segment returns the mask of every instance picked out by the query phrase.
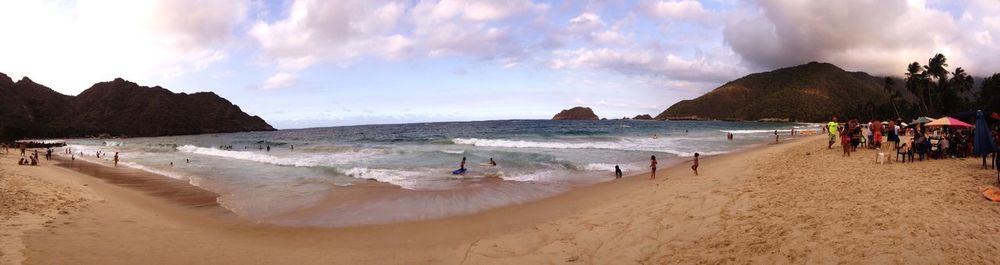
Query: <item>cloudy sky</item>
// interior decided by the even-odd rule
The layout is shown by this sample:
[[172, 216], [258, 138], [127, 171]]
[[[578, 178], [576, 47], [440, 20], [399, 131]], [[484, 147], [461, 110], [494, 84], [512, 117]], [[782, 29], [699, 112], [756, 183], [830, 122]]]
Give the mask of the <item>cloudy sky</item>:
[[678, 100], [692, 98], [744, 74], [815, 61], [831, 62], [849, 70], [900, 76], [909, 61], [924, 62], [935, 53], [946, 53], [951, 67], [962, 67], [978, 76], [1000, 72], [1000, 2], [993, 0], [852, 0], [830, 1], [782, 0], [538, 1], [534, 0], [460, 1], [298, 0], [276, 1], [232, 0], [122, 0], [34, 1], [0, 0], [0, 71], [18, 79], [25, 75], [62, 93], [75, 95], [97, 82], [120, 77], [145, 85], [159, 85], [177, 92], [213, 91], [279, 128], [293, 128], [357, 124], [523, 118], [544, 120], [564, 108], [580, 105], [592, 107], [601, 117], [619, 117], [647, 113], [655, 115]]

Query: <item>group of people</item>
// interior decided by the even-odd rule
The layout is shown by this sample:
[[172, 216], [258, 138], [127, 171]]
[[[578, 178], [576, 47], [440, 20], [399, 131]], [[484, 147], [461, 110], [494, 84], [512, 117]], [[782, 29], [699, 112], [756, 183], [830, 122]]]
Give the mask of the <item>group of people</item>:
[[[652, 155], [650, 159], [650, 180], [654, 180], [656, 177], [656, 171], [658, 163], [655, 155]], [[693, 164], [691, 168], [696, 176], [698, 175], [699, 160], [700, 154], [696, 152], [694, 155]], [[615, 170], [616, 178], [621, 178], [622, 173], [617, 164]]]
[[893, 151], [912, 159], [914, 154], [918, 154], [922, 161], [925, 157], [934, 158], [961, 157], [971, 155], [972, 145], [972, 132], [968, 129], [940, 128], [931, 128], [919, 125], [908, 126], [899, 120], [889, 120], [884, 122], [876, 118], [866, 123], [862, 123], [856, 118], [850, 118], [844, 123], [839, 122], [836, 116], [822, 128], [829, 135], [828, 149], [832, 149], [833, 145], [839, 140], [842, 148], [842, 156], [849, 157], [852, 152], [856, 152], [858, 147], [873, 149], [889, 148]]
[[[25, 154], [24, 150], [22, 147], [21, 157], [18, 162], [18, 165], [30, 165], [34, 166], [39, 164], [39, 160], [38, 150], [34, 150], [33, 154], [28, 155], [28, 157], [24, 158]], [[48, 154], [47, 157], [48, 159]]]

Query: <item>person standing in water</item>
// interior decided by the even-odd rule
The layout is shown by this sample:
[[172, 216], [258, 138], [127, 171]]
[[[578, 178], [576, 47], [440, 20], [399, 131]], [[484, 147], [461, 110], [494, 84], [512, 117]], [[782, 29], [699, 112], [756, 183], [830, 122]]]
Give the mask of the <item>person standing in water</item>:
[[694, 156], [694, 162], [691, 168], [694, 172], [696, 176], [698, 175], [699, 157], [700, 156], [699, 153], [695, 153]]
[[466, 157], [463, 157], [460, 164], [460, 170], [464, 170], [465, 168], [466, 161]]
[[618, 179], [622, 178], [623, 174], [622, 170], [620, 169], [619, 165], [615, 165], [615, 178]]
[[651, 171], [650, 180], [656, 179], [655, 178], [655, 174], [657, 165], [657, 161], [655, 155], [652, 155], [651, 158], [650, 163], [650, 167]]
[[489, 163], [492, 165], [490, 166], [497, 166], [497, 163], [494, 161], [492, 157], [489, 159]]
[[115, 152], [115, 154], [113, 158], [115, 168], [116, 167], [117, 167], [119, 160], [118, 152]]

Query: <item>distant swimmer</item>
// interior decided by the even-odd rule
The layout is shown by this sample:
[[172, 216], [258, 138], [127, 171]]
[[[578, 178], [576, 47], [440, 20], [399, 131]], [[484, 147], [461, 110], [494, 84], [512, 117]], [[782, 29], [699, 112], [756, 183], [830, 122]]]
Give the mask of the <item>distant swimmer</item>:
[[190, 163], [190, 160], [189, 159], [185, 159], [186, 161], [186, 163]]
[[655, 174], [657, 166], [657, 161], [655, 155], [653, 155], [651, 156], [650, 165], [651, 173], [650, 178], [651, 180], [655, 179]]
[[497, 163], [493, 160], [492, 156], [489, 160], [490, 165], [493, 166], [497, 166]]
[[615, 178], [618, 179], [622, 178], [623, 174], [622, 170], [620, 169], [619, 165], [615, 165]]
[[114, 159], [113, 157], [115, 167], [117, 167], [119, 160], [118, 152], [115, 152]]
[[172, 162], [170, 162], [170, 166], [173, 167], [174, 165], [174, 163]]
[[653, 134], [652, 137], [654, 139], [658, 139], [658, 135], [657, 134]]
[[465, 168], [466, 161], [466, 157], [463, 157], [460, 164], [460, 170], [464, 170]]
[[290, 145], [290, 150], [294, 151], [294, 145]]
[[269, 147], [271, 146], [267, 145], [266, 150], [268, 152], [269, 152], [271, 148]]
[[731, 133], [727, 133], [727, 139], [731, 141], [731, 139], [732, 141], [734, 137], [733, 133], [729, 132]]

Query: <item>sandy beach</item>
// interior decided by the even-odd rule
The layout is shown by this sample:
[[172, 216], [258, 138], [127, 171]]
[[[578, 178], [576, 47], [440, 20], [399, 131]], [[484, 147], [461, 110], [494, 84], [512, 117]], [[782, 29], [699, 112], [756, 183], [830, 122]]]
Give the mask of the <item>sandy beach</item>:
[[1000, 216], [1000, 205], [983, 199], [980, 188], [996, 184], [996, 171], [980, 169], [980, 160], [972, 158], [874, 165], [875, 150], [863, 150], [843, 159], [839, 149], [826, 150], [825, 136], [816, 136], [703, 159], [699, 177], [693, 175], [687, 162], [662, 170], [652, 182], [642, 175], [580, 188], [554, 197], [473, 214], [436, 220], [346, 228], [293, 228], [247, 222], [202, 203], [184, 203], [163, 195], [159, 185], [127, 185], [47, 163], [37, 167], [16, 166], [17, 154], [0, 155], [0, 228], [0, 264], [513, 264], [579, 263], [584, 264], [765, 263], [902, 263], [935, 264], [945, 263], [984, 264], [1000, 262], [995, 222]]

